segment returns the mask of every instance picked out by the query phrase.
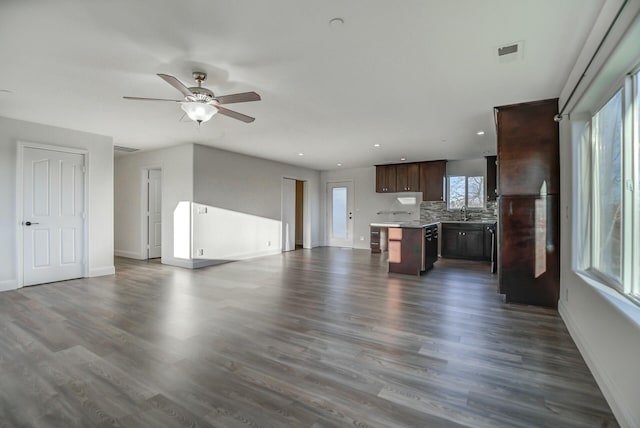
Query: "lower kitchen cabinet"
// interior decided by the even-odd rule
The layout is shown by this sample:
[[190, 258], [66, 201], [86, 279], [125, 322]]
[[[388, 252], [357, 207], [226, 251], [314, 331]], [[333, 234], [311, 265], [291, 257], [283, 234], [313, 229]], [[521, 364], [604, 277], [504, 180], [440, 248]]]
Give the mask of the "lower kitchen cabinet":
[[388, 229], [389, 272], [418, 275], [432, 268], [435, 261], [437, 261], [438, 233], [437, 225], [426, 225], [423, 227], [413, 227], [409, 228], [401, 227]]
[[443, 257], [477, 260], [490, 260], [491, 256], [491, 236], [486, 229], [486, 225], [482, 224], [456, 223], [442, 223], [442, 234], [441, 238], [442, 242], [441, 253]]
[[374, 253], [381, 253], [380, 243], [380, 227], [371, 227], [370, 230], [370, 244], [371, 252]]
[[557, 195], [537, 196], [509, 196], [500, 198], [500, 216], [499, 272], [500, 292], [505, 294], [505, 301], [557, 308], [560, 291], [559, 287], [560, 279], [560, 238], [559, 199]]

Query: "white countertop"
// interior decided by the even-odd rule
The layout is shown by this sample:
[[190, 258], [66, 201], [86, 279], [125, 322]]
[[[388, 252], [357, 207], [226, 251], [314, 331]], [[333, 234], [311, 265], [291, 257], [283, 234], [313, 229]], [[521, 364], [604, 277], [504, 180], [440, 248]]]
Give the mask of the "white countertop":
[[410, 228], [421, 228], [436, 225], [440, 222], [423, 223], [418, 221], [408, 221], [406, 222], [386, 222], [370, 223], [370, 226], [375, 227], [385, 227], [390, 228], [388, 227]]
[[465, 224], [492, 224], [496, 223], [497, 220], [470, 220], [464, 221], [458, 220], [460, 221], [450, 220], [445, 220], [447, 221], [442, 221], [439, 223], [444, 223]]
[[472, 220], [464, 221], [446, 220], [442, 221], [427, 223], [423, 223], [418, 221], [396, 222], [378, 222], [370, 223], [370, 227], [384, 227], [417, 228], [426, 227], [442, 223], [465, 224], [486, 224], [488, 225], [496, 223], [496, 220], [488, 220], [476, 221]]

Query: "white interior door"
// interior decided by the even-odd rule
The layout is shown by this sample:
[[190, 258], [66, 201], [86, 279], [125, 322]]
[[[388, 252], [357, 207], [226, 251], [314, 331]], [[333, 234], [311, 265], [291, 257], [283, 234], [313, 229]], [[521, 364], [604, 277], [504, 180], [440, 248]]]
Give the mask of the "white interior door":
[[353, 183], [349, 181], [343, 182], [327, 183], [328, 216], [329, 246], [349, 247], [353, 247]]
[[161, 215], [162, 189], [161, 170], [157, 169], [152, 169], [148, 171], [148, 204], [147, 208], [148, 222], [148, 258], [156, 258], [161, 257], [161, 237], [162, 219]]
[[296, 211], [296, 180], [284, 178], [283, 180], [282, 221], [282, 251], [290, 251], [295, 250]]
[[23, 192], [22, 196], [23, 206], [23, 285], [31, 285], [83, 277], [84, 209], [84, 156], [80, 154], [24, 147], [23, 155]]

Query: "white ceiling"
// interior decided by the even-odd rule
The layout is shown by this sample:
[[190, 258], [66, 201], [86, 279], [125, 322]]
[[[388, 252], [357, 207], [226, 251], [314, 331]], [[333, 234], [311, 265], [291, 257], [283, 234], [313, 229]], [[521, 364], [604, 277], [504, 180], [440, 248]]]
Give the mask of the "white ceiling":
[[[116, 145], [148, 149], [193, 142], [321, 170], [371, 165], [399, 160], [468, 159], [496, 153], [492, 106], [557, 97], [604, 0], [322, 0], [180, 0], [1, 0], [0, 5], [0, 91], [0, 112], [4, 116], [112, 136]], [[248, 91], [258, 91], [263, 101], [228, 106], [256, 118], [250, 125], [219, 115], [199, 128], [193, 123], [181, 123], [179, 104], [124, 101], [122, 95], [179, 99], [180, 94], [155, 74], [170, 73], [192, 87], [191, 71], [202, 70], [210, 75], [205, 85], [219, 95]], [[523, 40], [523, 60], [500, 64], [495, 53], [498, 46]], [[339, 28], [328, 24], [335, 16], [345, 20]]]

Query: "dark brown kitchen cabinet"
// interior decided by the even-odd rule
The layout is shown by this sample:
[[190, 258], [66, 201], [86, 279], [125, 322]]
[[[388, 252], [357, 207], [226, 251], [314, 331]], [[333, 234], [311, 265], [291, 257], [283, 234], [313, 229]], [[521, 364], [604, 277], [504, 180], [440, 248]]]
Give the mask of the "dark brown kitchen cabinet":
[[432, 161], [422, 162], [419, 164], [420, 178], [420, 190], [423, 194], [423, 201], [440, 201], [444, 200], [444, 181], [446, 174], [446, 160], [439, 160], [437, 161]]
[[389, 253], [388, 259], [389, 265], [389, 272], [419, 275], [423, 269], [424, 251], [424, 237], [422, 228], [388, 228], [388, 237], [389, 241], [388, 245]]
[[503, 196], [514, 195], [558, 194], [560, 189], [559, 172], [559, 153], [558, 136], [559, 132], [558, 123], [553, 120], [558, 111], [557, 99], [541, 101], [507, 106], [497, 107], [498, 170], [499, 195]]
[[488, 253], [486, 241], [492, 238], [487, 234], [485, 225], [481, 224], [449, 223], [442, 223], [441, 250], [442, 257], [476, 260], [486, 260], [490, 259], [490, 249]]
[[391, 164], [389, 165], [380, 165], [376, 166], [376, 192], [381, 193], [396, 192], [396, 185], [397, 169], [395, 164]]
[[496, 107], [498, 146], [498, 209], [499, 213], [498, 232], [498, 259], [499, 291], [505, 294], [505, 301], [557, 308], [559, 293], [560, 252], [559, 247], [559, 124], [553, 120], [558, 111], [557, 99], [547, 100], [500, 107]]
[[396, 164], [396, 191], [401, 192], [418, 192], [420, 184], [420, 163], [408, 163], [406, 164]]
[[370, 248], [372, 253], [380, 253], [382, 252], [381, 247], [381, 228], [372, 226], [370, 228]]
[[486, 173], [487, 201], [495, 201], [497, 197], [497, 156], [486, 156]]
[[499, 278], [501, 290], [505, 295], [506, 301], [551, 307], [557, 307], [559, 296], [560, 249], [559, 244], [559, 211], [558, 196], [554, 195], [538, 196], [506, 196], [500, 198], [499, 237], [500, 241]]
[[390, 273], [397, 273], [418, 275], [433, 268], [433, 264], [437, 261], [438, 235], [438, 228], [436, 224], [419, 227], [401, 227], [388, 229], [388, 264]]
[[446, 161], [444, 160], [411, 163], [380, 165], [376, 166], [376, 193], [403, 192], [423, 192], [423, 201], [440, 201], [444, 200], [444, 195], [443, 190], [446, 171]]

